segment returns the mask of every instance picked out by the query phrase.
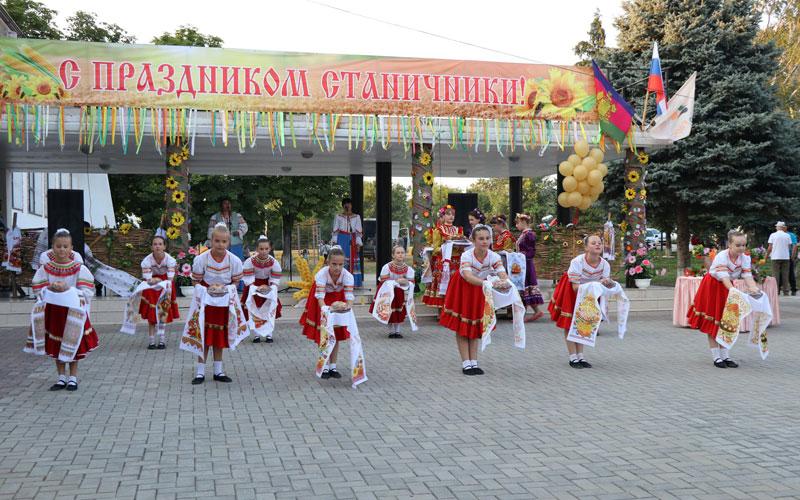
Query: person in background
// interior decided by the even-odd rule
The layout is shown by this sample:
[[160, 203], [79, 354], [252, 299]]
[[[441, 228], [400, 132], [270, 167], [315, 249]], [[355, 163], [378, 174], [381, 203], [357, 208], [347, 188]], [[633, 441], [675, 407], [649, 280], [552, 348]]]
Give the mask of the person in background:
[[788, 234], [790, 236], [792, 243], [790, 254], [789, 269], [789, 283], [791, 291], [791, 295], [795, 297], [797, 290], [796, 270], [795, 268], [797, 252], [798, 238], [797, 234], [793, 231], [789, 231]]
[[469, 238], [472, 231], [478, 224], [485, 224], [486, 220], [485, 216], [480, 209], [476, 208], [468, 212], [468, 220], [469, 226], [464, 228], [464, 237]]
[[787, 232], [787, 225], [782, 221], [778, 221], [775, 226], [776, 230], [770, 235], [768, 240], [767, 257], [771, 259], [773, 275], [777, 281], [779, 290], [783, 291], [784, 296], [788, 296], [790, 292], [789, 283], [789, 263], [793, 247], [791, 238]]
[[240, 260], [244, 260], [244, 252], [243, 239], [248, 231], [248, 226], [245, 220], [241, 214], [232, 211], [230, 198], [223, 198], [220, 202], [220, 211], [214, 214], [209, 220], [207, 236], [210, 245], [215, 227], [219, 224], [224, 224], [228, 229], [230, 233], [230, 244], [228, 251], [237, 256]]
[[355, 288], [362, 285], [363, 277], [361, 269], [361, 262], [360, 251], [363, 245], [363, 233], [361, 216], [352, 212], [352, 198], [343, 198], [341, 203], [342, 207], [342, 212], [334, 217], [331, 242], [332, 245], [338, 245], [344, 253], [345, 257], [345, 269], [353, 275]]

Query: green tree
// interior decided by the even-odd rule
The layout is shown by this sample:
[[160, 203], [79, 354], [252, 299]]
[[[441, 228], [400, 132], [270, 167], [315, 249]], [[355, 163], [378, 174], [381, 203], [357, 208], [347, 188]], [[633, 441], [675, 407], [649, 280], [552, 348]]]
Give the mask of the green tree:
[[66, 40], [99, 42], [108, 43], [134, 43], [136, 39], [118, 25], [112, 23], [98, 22], [96, 14], [91, 12], [79, 11], [67, 18], [67, 27]]
[[509, 205], [509, 183], [507, 178], [482, 178], [475, 181], [467, 188], [466, 192], [478, 193], [478, 208], [486, 215], [488, 219], [497, 214], [504, 214], [508, 215]]
[[[652, 153], [648, 167], [648, 211], [657, 214], [662, 210], [674, 212], [678, 235], [679, 262], [682, 267], [688, 265], [689, 234], [710, 231], [721, 235], [730, 227], [741, 225], [747, 228], [757, 228], [776, 218], [784, 218], [797, 211], [800, 178], [791, 160], [798, 156], [798, 128], [779, 108], [774, 88], [769, 84], [778, 69], [777, 59], [779, 52], [774, 45], [757, 41], [759, 17], [750, 0], [671, 1], [631, 0], [623, 3], [624, 15], [615, 22], [619, 30], [618, 50], [610, 51], [604, 64], [609, 66], [613, 83], [618, 89], [628, 89], [628, 98], [640, 111], [645, 84], [632, 86], [646, 76], [652, 41], [658, 41], [663, 66], [669, 71], [668, 94], [675, 91], [696, 70], [698, 75], [692, 135], [668, 148]], [[639, 95], [630, 95], [630, 88], [636, 88]]]
[[779, 60], [780, 67], [771, 82], [778, 87], [778, 95], [785, 108], [793, 119], [797, 117], [798, 109], [800, 109], [800, 0], [763, 0], [757, 3], [757, 8], [765, 24], [757, 39], [764, 42], [773, 41], [782, 51]]
[[546, 176], [541, 178], [527, 178], [523, 180], [523, 211], [532, 217], [534, 222], [538, 221], [543, 217], [547, 215], [555, 215], [557, 191], [556, 180], [555, 176]]
[[591, 66], [591, 60], [600, 58], [606, 49], [606, 34], [601, 22], [599, 10], [596, 10], [588, 32], [589, 40], [579, 42], [573, 49], [573, 51], [581, 60], [575, 64], [578, 66]]
[[54, 19], [57, 15], [57, 11], [47, 8], [43, 3], [30, 0], [4, 0], [3, 6], [22, 31], [19, 35], [21, 37], [39, 39], [61, 39], [63, 35], [55, 23]]
[[196, 27], [189, 25], [181, 25], [174, 33], [164, 32], [160, 35], [152, 39], [151, 43], [158, 45], [193, 46], [197, 47], [213, 47], [217, 48], [222, 47], [223, 39], [217, 36], [200, 33]]
[[[409, 206], [410, 192], [410, 188], [399, 184], [392, 184], [392, 220], [400, 221], [400, 227], [408, 227], [410, 223], [411, 211]], [[376, 217], [376, 183], [372, 181], [370, 182], [364, 182], [364, 212], [362, 216], [364, 219]]]

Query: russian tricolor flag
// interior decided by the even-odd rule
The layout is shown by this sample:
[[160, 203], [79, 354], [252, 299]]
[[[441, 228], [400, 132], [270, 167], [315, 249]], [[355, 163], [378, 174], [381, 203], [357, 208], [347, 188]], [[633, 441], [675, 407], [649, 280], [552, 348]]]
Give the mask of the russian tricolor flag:
[[665, 90], [657, 44], [657, 41], [653, 47], [653, 52], [651, 66], [648, 81], [647, 91], [656, 93], [656, 101], [657, 107], [656, 114], [660, 115], [667, 112], [667, 103]]

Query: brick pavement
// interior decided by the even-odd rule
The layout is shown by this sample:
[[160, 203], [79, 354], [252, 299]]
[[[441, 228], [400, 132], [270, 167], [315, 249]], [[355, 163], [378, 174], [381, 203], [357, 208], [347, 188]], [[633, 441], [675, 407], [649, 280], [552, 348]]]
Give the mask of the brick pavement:
[[782, 298], [784, 325], [769, 330], [772, 352], [766, 363], [742, 343], [732, 351], [742, 367], [723, 371], [712, 366], [704, 338], [699, 333], [670, 327], [670, 313], [643, 313], [631, 319], [629, 336], [620, 343], [604, 325], [597, 349], [587, 351], [595, 369], [579, 371], [568, 368], [561, 339], [551, 324], [529, 326], [527, 351], [512, 348], [508, 322], [502, 322], [481, 362], [487, 373], [484, 377], [463, 377], [452, 334], [430, 324], [401, 340], [388, 340], [374, 323], [362, 321], [369, 380], [354, 392], [346, 381], [318, 381], [312, 375], [315, 350], [294, 325], [280, 323], [274, 345], [247, 343], [227, 354], [226, 369], [234, 383], [191, 386], [193, 357], [177, 349], [174, 326], [167, 351], [146, 351], [146, 334], [131, 337], [103, 328], [100, 348], [81, 364], [81, 384], [78, 393], [46, 391], [55, 378], [52, 361], [21, 353], [25, 333], [2, 328], [6, 349], [0, 353], [0, 498], [427, 498], [760, 498], [797, 497], [800, 486], [800, 425], [800, 387], [797, 364], [800, 357], [800, 299]]

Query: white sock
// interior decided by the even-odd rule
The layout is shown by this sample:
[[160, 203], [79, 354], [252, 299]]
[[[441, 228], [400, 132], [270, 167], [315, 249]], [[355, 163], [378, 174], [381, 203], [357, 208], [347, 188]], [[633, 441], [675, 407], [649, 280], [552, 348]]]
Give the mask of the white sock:
[[58, 376], [58, 381], [66, 383], [67, 379], [67, 376], [64, 374]]
[[165, 334], [161, 333], [163, 334], [159, 334], [159, 342], [161, 343], [165, 343]]
[[720, 346], [719, 350], [720, 358], [724, 360], [730, 359], [729, 354], [729, 349]]
[[214, 366], [214, 375], [221, 375], [224, 373], [223, 368], [223, 362], [221, 361], [214, 361], [213, 368]]
[[69, 378], [68, 382], [71, 382], [77, 384], [77, 377], [75, 376], [69, 376]]
[[332, 363], [329, 365], [329, 369], [332, 370], [336, 370], [336, 363]]
[[578, 360], [581, 361], [585, 361], [585, 359], [583, 353], [584, 352], [581, 352], [576, 354]]
[[205, 373], [205, 363], [203, 362], [197, 362], [196, 369], [196, 376], [199, 377], [204, 377]]
[[462, 365], [463, 369], [467, 369], [471, 368], [471, 360], [464, 360], [462, 363]]
[[149, 344], [151, 345], [155, 344], [155, 336], [151, 336], [153, 335], [149, 336]]
[[720, 356], [720, 349], [718, 348], [712, 348], [710, 349], [712, 356], [712, 357], [714, 360], [715, 361], [719, 359], [723, 359]]
[[471, 360], [471, 365], [473, 368], [477, 368], [478, 366], [478, 361], [476, 360]]
[[578, 361], [578, 356], [575, 354], [570, 354], [569, 356], [570, 362]]

